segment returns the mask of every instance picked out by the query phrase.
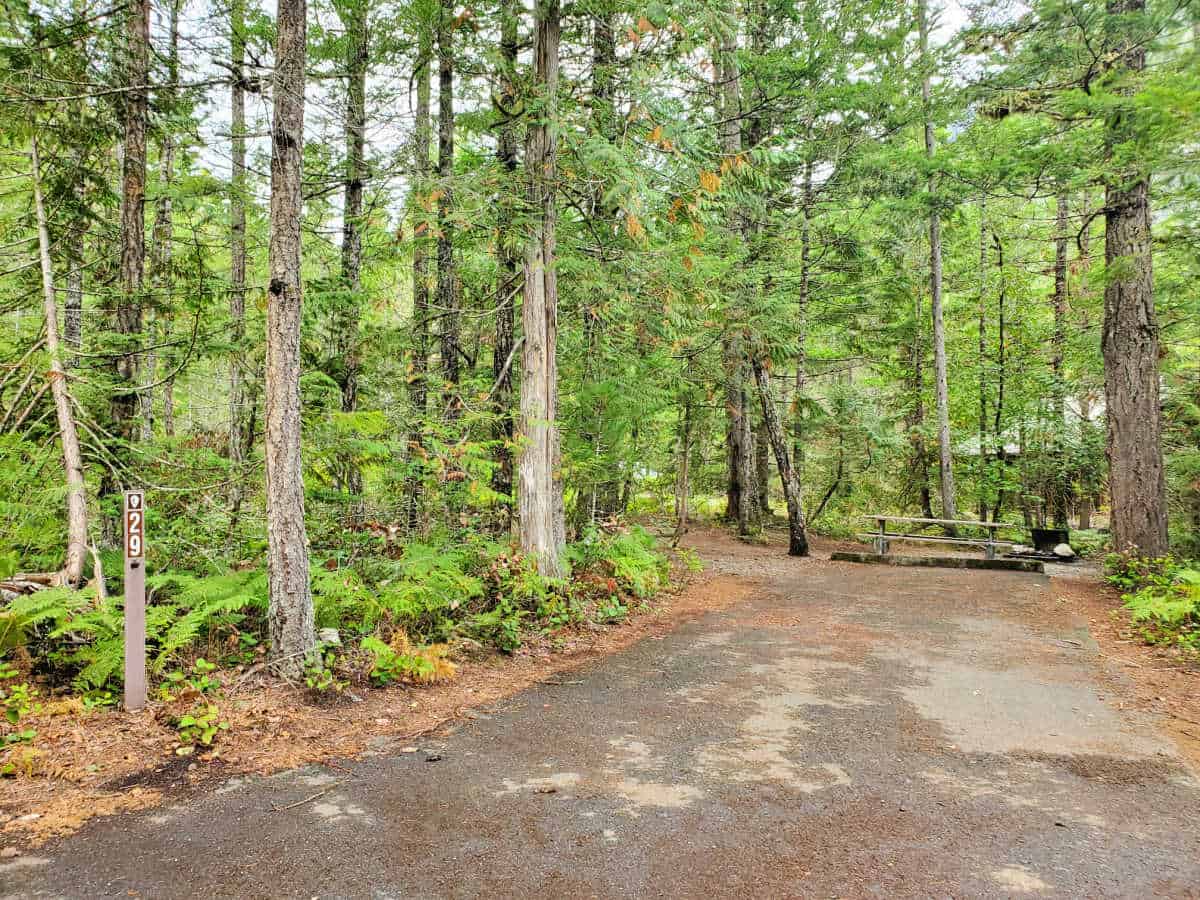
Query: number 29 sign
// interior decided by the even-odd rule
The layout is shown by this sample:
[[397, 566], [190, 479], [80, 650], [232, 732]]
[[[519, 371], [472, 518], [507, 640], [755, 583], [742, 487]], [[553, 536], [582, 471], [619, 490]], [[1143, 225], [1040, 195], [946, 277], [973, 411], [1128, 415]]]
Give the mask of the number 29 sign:
[[125, 708], [130, 711], [140, 710], [145, 706], [147, 693], [145, 633], [145, 609], [146, 603], [145, 580], [145, 494], [139, 490], [129, 490], [124, 495], [124, 567]]
[[129, 559], [143, 559], [145, 554], [144, 540], [145, 534], [145, 523], [144, 494], [140, 491], [128, 491], [125, 495], [125, 557]]

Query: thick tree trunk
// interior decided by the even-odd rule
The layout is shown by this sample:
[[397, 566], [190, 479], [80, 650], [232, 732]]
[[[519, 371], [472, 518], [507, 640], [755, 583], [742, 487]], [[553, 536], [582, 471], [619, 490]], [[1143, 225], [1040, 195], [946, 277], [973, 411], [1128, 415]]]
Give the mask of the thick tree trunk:
[[150, 0], [131, 0], [126, 12], [126, 77], [129, 90], [125, 97], [122, 173], [120, 292], [116, 314], [116, 330], [124, 340], [121, 354], [115, 358], [116, 385], [111, 399], [111, 410], [116, 434], [128, 441], [134, 438], [134, 416], [137, 405], [136, 383], [138, 366], [136, 346], [142, 327], [142, 293], [144, 270], [144, 212], [146, 168], [147, 101]]
[[50, 359], [50, 367], [47, 378], [55, 407], [65, 470], [67, 492], [68, 534], [64, 563], [57, 580], [64, 585], [78, 588], [83, 582], [83, 571], [87, 550], [87, 522], [86, 489], [82, 457], [71, 401], [67, 391], [67, 379], [60, 355], [58, 320], [49, 235], [41, 188], [40, 165], [36, 136], [32, 140], [32, 176], [43, 294], [43, 306], [46, 334], [45, 343]]
[[537, 561], [541, 574], [558, 578], [566, 573], [562, 557], [565, 534], [557, 408], [557, 359], [556, 201], [557, 155], [555, 128], [559, 71], [560, 15], [559, 0], [546, 0], [537, 10], [533, 67], [539, 114], [529, 125], [526, 140], [526, 172], [529, 184], [529, 208], [535, 221], [524, 255], [523, 321], [524, 333], [518, 473], [518, 507], [522, 550]]
[[304, 513], [304, 494], [300, 425], [300, 340], [302, 299], [301, 262], [302, 170], [306, 53], [306, 0], [278, 0], [272, 141], [269, 261], [270, 276], [267, 299], [266, 426], [265, 448], [268, 534], [269, 620], [272, 666], [283, 675], [294, 676], [302, 673], [307, 658], [315, 646], [314, 617]]
[[[149, 0], [132, 0], [125, 8], [125, 79], [128, 90], [124, 96], [123, 129], [121, 148], [120, 253], [119, 285], [114, 308], [110, 307], [119, 350], [113, 358], [113, 383], [109, 405], [113, 433], [121, 442], [132, 443], [137, 437], [135, 422], [138, 405], [138, 345], [142, 329], [142, 299], [145, 248], [144, 219], [150, 4]], [[106, 467], [100, 485], [101, 500], [112, 497], [120, 491], [116, 473]], [[110, 517], [103, 521], [104, 544], [115, 545], [120, 531], [118, 518]], [[114, 451], [118, 459], [123, 459], [127, 453], [120, 446]]]
[[[1136, 158], [1128, 168], [1109, 173], [1106, 188], [1106, 266], [1110, 274], [1105, 287], [1102, 341], [1107, 411], [1107, 451], [1112, 512], [1111, 522], [1114, 550], [1123, 551], [1133, 547], [1141, 555], [1153, 557], [1166, 554], [1168, 545], [1159, 378], [1159, 335], [1154, 306], [1148, 173]], [[1126, 152], [1139, 139], [1136, 119], [1126, 100], [1107, 118], [1106, 142], [1110, 165], [1118, 149]], [[1145, 68], [1145, 44], [1129, 36], [1118, 44], [1119, 66], [1134, 77]], [[1145, 10], [1144, 0], [1107, 0], [1110, 15], [1141, 15]]]
[[[503, 180], [498, 194], [497, 211], [497, 304], [493, 357], [495, 436], [497, 443], [495, 458], [497, 466], [493, 478], [493, 490], [511, 499], [513, 487], [513, 457], [512, 450], [514, 434], [512, 358], [515, 338], [515, 300], [520, 280], [518, 238], [514, 224], [515, 213], [513, 200], [517, 183], [519, 123], [512, 117], [518, 102], [517, 61], [519, 39], [518, 12], [514, 0], [504, 0], [501, 7], [501, 37], [499, 73], [501, 122], [497, 137], [497, 157]], [[505, 505], [502, 512], [502, 525], [511, 527], [511, 506]]]
[[[949, 422], [949, 408], [945, 329], [943, 315], [942, 282], [942, 250], [940, 212], [937, 207], [937, 179], [932, 167], [935, 154], [934, 127], [931, 114], [931, 78], [928, 48], [929, 34], [927, 0], [918, 0], [918, 16], [922, 61], [925, 68], [922, 84], [922, 97], [924, 109], [924, 142], [926, 156], [932, 166], [927, 183], [932, 205], [929, 224], [931, 311], [935, 366], [935, 376], [939, 453], [940, 488], [943, 518], [952, 519], [957, 518], [953, 468], [953, 454]], [[955, 529], [948, 526], [947, 534], [955, 534]]]
[[1071, 481], [1066, 446], [1066, 404], [1065, 355], [1067, 337], [1066, 320], [1068, 305], [1067, 257], [1068, 227], [1068, 202], [1065, 194], [1059, 193], [1056, 204], [1055, 271], [1055, 286], [1053, 298], [1053, 317], [1054, 323], [1051, 364], [1053, 383], [1053, 426], [1052, 439], [1054, 459], [1051, 481], [1051, 507], [1055, 527], [1065, 528], [1068, 524], [1068, 509]]
[[773, 397], [769, 373], [763, 363], [756, 359], [752, 363], [768, 437], [774, 451], [788, 513], [789, 533], [789, 556], [807, 556], [809, 551], [803, 512], [801, 487], [797, 473], [790, 459], [786, 437]]
[[454, 198], [453, 172], [454, 156], [454, 61], [453, 50], [454, 8], [451, 0], [441, 0], [439, 25], [437, 34], [439, 70], [438, 163], [439, 194], [437, 209], [438, 232], [437, 249], [437, 312], [441, 322], [440, 336], [443, 373], [450, 392], [448, 401], [453, 411], [458, 402], [453, 393], [460, 380], [460, 315], [454, 252], [455, 225], [452, 218]]

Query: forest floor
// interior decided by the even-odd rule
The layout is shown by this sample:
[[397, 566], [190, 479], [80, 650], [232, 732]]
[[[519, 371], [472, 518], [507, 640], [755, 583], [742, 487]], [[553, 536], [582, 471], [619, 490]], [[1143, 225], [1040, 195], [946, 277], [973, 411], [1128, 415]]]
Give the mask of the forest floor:
[[[81, 815], [90, 795], [129, 798], [70, 838], [56, 837], [80, 823], [37, 829], [52, 807], [3, 825], [6, 838], [19, 840], [0, 862], [0, 896], [722, 896], [971, 895], [1200, 896], [1200, 839], [1193, 822], [1200, 795], [1200, 694], [1196, 669], [1127, 635], [1113, 595], [1093, 578], [870, 566], [829, 562], [830, 542], [817, 542], [814, 559], [788, 559], [779, 535], [764, 545], [742, 544], [715, 530], [699, 530], [686, 540], [708, 564], [704, 576], [624, 627], [572, 638], [578, 646], [534, 648], [512, 661], [468, 663], [455, 683], [408, 691], [380, 692], [353, 706], [297, 713], [255, 691], [256, 724], [235, 723], [220, 757], [131, 771], [84, 788], [60, 777]], [[148, 724], [130, 716], [125, 729], [139, 735]], [[83, 724], [78, 752], [86, 759], [88, 730]], [[39, 778], [1, 784], [5, 792]]]

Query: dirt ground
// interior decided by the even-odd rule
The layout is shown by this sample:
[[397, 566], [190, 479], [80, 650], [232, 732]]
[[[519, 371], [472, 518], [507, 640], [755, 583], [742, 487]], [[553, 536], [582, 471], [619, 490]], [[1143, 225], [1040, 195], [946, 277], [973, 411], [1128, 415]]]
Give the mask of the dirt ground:
[[[561, 647], [535, 647], [511, 660], [466, 662], [458, 681], [430, 688], [370, 692], [362, 702], [331, 710], [300, 706], [285, 689], [234, 695], [231, 732], [215, 758], [175, 760], [152, 718], [105, 714], [99, 739], [87, 719], [74, 727], [68, 769], [3, 783], [10, 862], [0, 861], [0, 895], [299, 896], [717, 896], [748, 892], [760, 896], [1200, 896], [1195, 809], [1199, 800], [1196, 668], [1169, 653], [1135, 642], [1109, 593], [1095, 579], [863, 566], [828, 561], [834, 543], [817, 541], [813, 559], [789, 560], [776, 533], [766, 545], [742, 544], [715, 530], [698, 530], [686, 540], [708, 563], [705, 575], [624, 627], [571, 635]], [[88, 769], [114, 750], [106, 741], [140, 750], [98, 772]], [[89, 814], [115, 814], [63, 840]]]

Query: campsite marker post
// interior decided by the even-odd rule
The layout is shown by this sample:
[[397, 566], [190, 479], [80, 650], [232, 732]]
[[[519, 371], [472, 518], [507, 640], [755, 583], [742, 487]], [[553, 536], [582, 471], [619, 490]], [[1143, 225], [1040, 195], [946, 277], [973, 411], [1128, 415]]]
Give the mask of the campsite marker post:
[[124, 617], [125, 623], [124, 704], [127, 711], [137, 711], [145, 706], [147, 693], [146, 680], [145, 617], [145, 514], [144, 493], [139, 490], [131, 490], [124, 493]]

